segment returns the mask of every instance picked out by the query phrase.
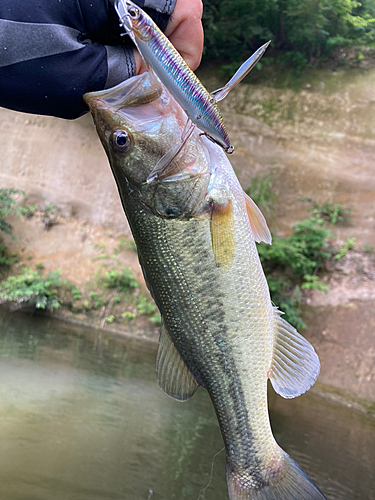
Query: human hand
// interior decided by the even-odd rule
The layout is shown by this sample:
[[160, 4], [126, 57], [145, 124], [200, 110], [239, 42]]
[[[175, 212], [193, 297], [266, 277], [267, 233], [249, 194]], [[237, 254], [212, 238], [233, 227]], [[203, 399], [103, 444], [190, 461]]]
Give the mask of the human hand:
[[[0, 0], [0, 20], [2, 24], [2, 39], [0, 69], [0, 106], [31, 113], [45, 114], [72, 119], [88, 111], [81, 98], [85, 93], [111, 87], [144, 70], [140, 56], [136, 54], [137, 67], [134, 63], [132, 46], [121, 35], [118, 18], [111, 0], [65, 0], [60, 2], [48, 0]], [[203, 34], [200, 19], [202, 12], [201, 0], [177, 0], [171, 21], [166, 24], [173, 7], [173, 2], [164, 2], [164, 12], [159, 12], [150, 5], [161, 5], [160, 0], [147, 0], [148, 10], [153, 11], [157, 18], [159, 26], [167, 27], [167, 34], [193, 70], [198, 66], [202, 54]]]
[[[203, 10], [203, 5], [202, 0], [177, 0], [175, 6], [174, 10], [170, 18], [166, 29], [165, 34], [181, 55], [189, 66], [194, 71], [199, 65], [201, 60], [203, 48], [203, 29], [201, 21]], [[136, 75], [147, 71], [147, 67], [138, 51], [134, 48], [134, 55], [136, 66]]]

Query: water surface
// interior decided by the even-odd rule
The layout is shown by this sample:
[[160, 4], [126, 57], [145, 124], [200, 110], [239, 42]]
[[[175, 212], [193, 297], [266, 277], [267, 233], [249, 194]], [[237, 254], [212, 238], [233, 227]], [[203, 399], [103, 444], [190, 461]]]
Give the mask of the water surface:
[[[130, 342], [37, 317], [1, 314], [0, 322], [0, 498], [8, 500], [89, 500], [106, 499], [147, 500], [198, 499], [199, 491], [208, 484], [211, 472], [212, 458], [223, 446], [215, 415], [207, 393], [201, 388], [190, 401], [181, 404], [164, 395], [156, 384], [154, 363], [155, 349], [135, 341]], [[271, 421], [277, 441], [305, 470], [326, 494], [328, 500], [375, 500], [375, 422], [363, 416], [308, 394], [294, 400], [285, 401], [271, 393]], [[223, 451], [215, 459], [211, 484], [200, 496], [201, 500], [227, 500], [224, 468], [225, 460]]]

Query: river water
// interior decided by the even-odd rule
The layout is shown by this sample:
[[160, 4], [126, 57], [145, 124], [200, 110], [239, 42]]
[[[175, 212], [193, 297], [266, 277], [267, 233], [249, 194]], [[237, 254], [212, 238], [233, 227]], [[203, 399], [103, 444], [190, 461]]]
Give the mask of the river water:
[[[154, 367], [155, 347], [141, 342], [114, 338], [96, 331], [78, 328], [37, 317], [3, 313], [0, 318], [0, 498], [6, 500], [93, 500], [106, 499], [147, 500], [198, 499], [200, 490], [209, 483], [213, 458], [223, 447], [215, 415], [209, 398], [202, 388], [190, 401], [181, 404], [165, 396], [157, 386]], [[326, 494], [328, 500], [375, 500], [375, 422], [365, 416], [324, 401], [310, 394], [286, 402], [272, 392], [270, 399], [272, 425], [277, 441], [304, 469]], [[211, 483], [200, 495], [201, 500], [227, 500], [223, 456], [223, 451], [215, 458]]]

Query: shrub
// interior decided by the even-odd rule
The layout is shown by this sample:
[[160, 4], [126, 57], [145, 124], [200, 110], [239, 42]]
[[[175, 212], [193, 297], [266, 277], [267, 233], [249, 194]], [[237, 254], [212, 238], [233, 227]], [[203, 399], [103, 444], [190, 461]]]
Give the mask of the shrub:
[[354, 248], [355, 246], [355, 238], [348, 238], [334, 258], [339, 261], [340, 260], [346, 255], [349, 250]]
[[272, 300], [285, 314], [285, 319], [298, 328], [305, 328], [306, 326], [302, 319], [301, 302], [301, 289], [316, 289], [324, 291], [328, 291], [328, 286], [321, 282], [315, 274], [324, 264], [327, 259], [332, 257], [334, 252], [327, 240], [331, 235], [329, 230], [323, 228], [323, 220], [315, 217], [311, 217], [293, 226], [293, 233], [287, 238], [275, 237], [271, 246], [263, 244], [258, 245], [259, 255], [266, 275]]
[[308, 197], [306, 197], [301, 200], [311, 203], [311, 207], [309, 211], [311, 211], [313, 216], [324, 219], [328, 221], [333, 224], [337, 224], [339, 222], [348, 222], [351, 220], [351, 216], [352, 210], [342, 204], [334, 203], [327, 200], [323, 203], [320, 204]]
[[16, 276], [9, 276], [8, 279], [0, 283], [0, 304], [6, 305], [12, 310], [16, 310], [24, 306], [30, 306], [39, 309], [47, 309], [52, 310], [61, 306], [57, 294], [57, 289], [67, 283], [60, 279], [61, 271], [59, 270], [49, 274], [45, 277], [40, 274], [38, 270], [33, 270], [29, 268], [25, 267], [20, 275]]
[[139, 285], [135, 276], [131, 272], [129, 268], [123, 268], [119, 269], [113, 268], [104, 274], [104, 277], [101, 278], [101, 282], [104, 287], [111, 289], [116, 289], [123, 292], [128, 292], [132, 289], [137, 288]]
[[23, 191], [12, 188], [7, 189], [3, 188], [0, 191], [0, 231], [11, 234], [13, 228], [5, 219], [6, 216], [14, 214], [21, 218], [23, 211], [21, 204], [13, 197], [21, 195], [26, 199], [26, 195]]
[[270, 272], [275, 269], [282, 268], [291, 270], [294, 274], [305, 275], [309, 275], [314, 274], [327, 258], [332, 257], [333, 251], [327, 240], [331, 235], [330, 231], [322, 227], [324, 221], [314, 216], [299, 223], [294, 226], [292, 235], [287, 238], [275, 237], [271, 246], [263, 244], [259, 245], [258, 249], [260, 257], [266, 271]]

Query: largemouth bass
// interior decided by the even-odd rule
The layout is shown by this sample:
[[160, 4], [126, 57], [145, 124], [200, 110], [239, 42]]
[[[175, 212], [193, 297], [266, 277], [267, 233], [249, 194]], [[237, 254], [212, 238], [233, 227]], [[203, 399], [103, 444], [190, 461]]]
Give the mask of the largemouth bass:
[[148, 72], [108, 90], [86, 94], [84, 98], [91, 110], [98, 133], [108, 157], [138, 250], [139, 258], [147, 284], [162, 315], [162, 324], [157, 363], [157, 379], [162, 389], [170, 396], [181, 401], [189, 399], [201, 384], [208, 391], [215, 409], [225, 445], [228, 493], [230, 500], [320, 500], [326, 498], [301, 469], [277, 444], [272, 434], [267, 407], [267, 381], [269, 377], [276, 392], [287, 398], [298, 396], [310, 388], [319, 373], [319, 361], [313, 348], [281, 315], [271, 302], [268, 288], [254, 241], [272, 241], [264, 218], [252, 200], [245, 195], [224, 152], [195, 129], [166, 176], [151, 183], [145, 182], [155, 165], [178, 141], [186, 121], [186, 114], [159, 81]]

